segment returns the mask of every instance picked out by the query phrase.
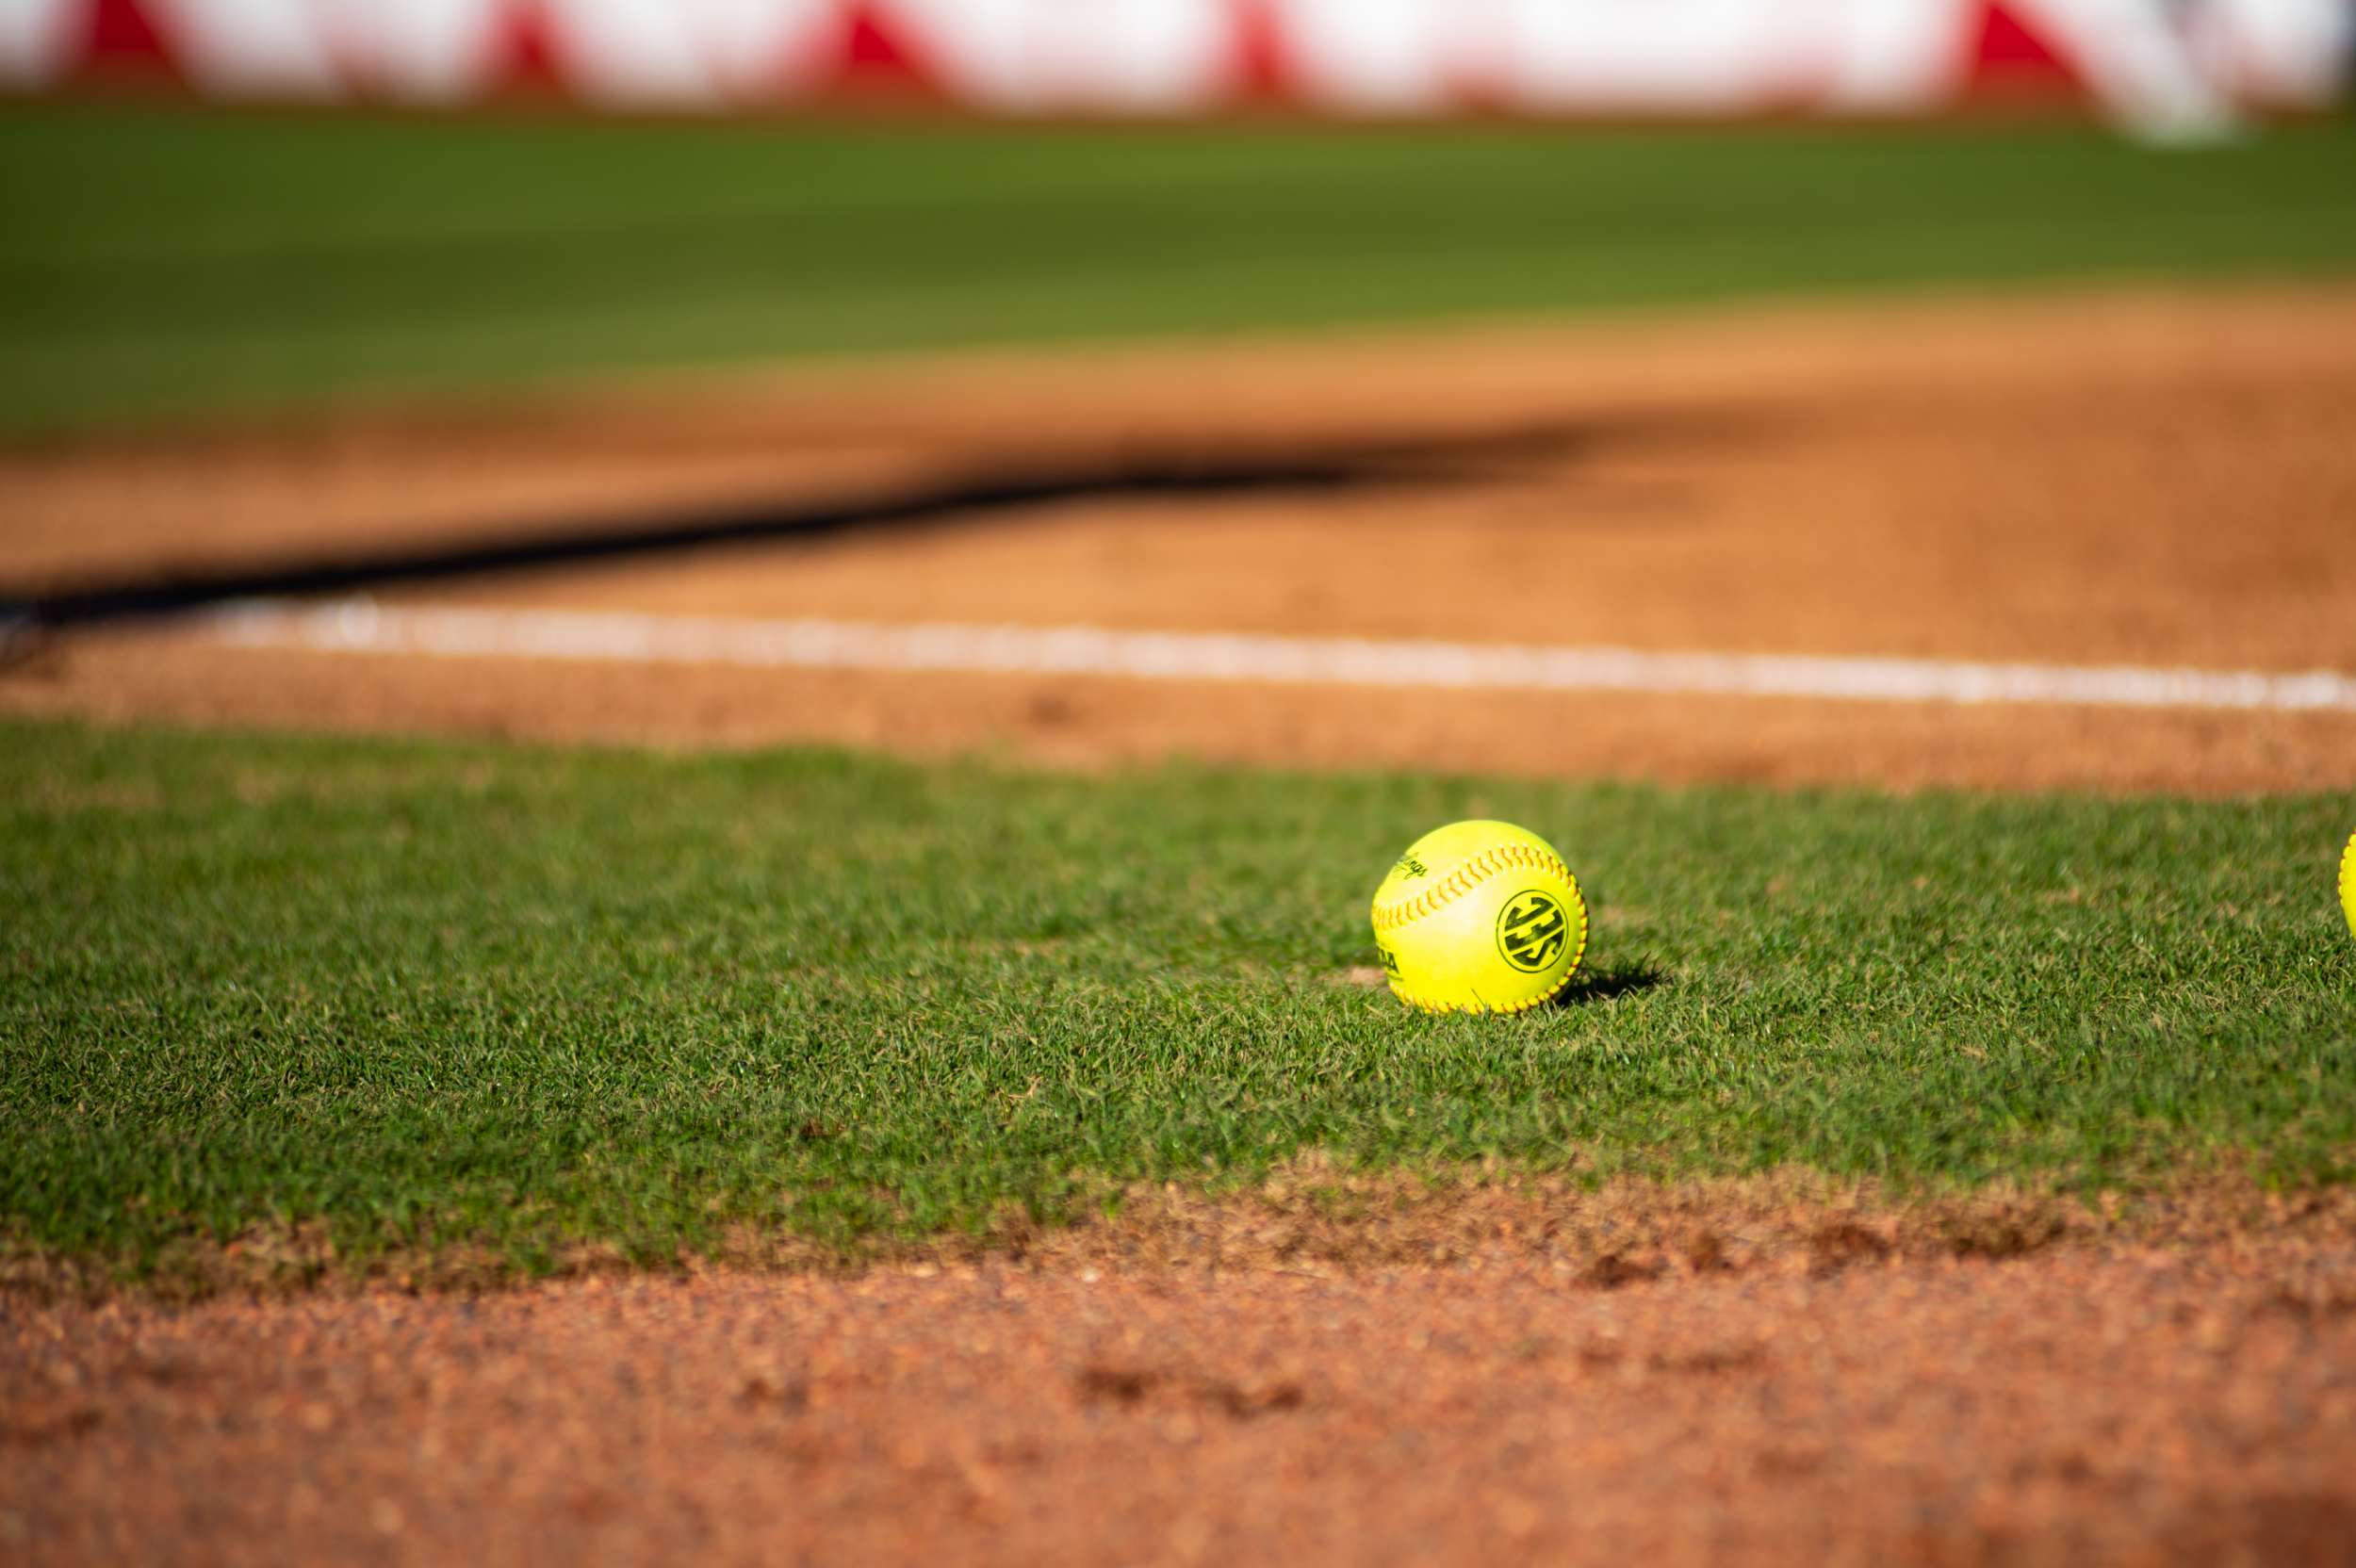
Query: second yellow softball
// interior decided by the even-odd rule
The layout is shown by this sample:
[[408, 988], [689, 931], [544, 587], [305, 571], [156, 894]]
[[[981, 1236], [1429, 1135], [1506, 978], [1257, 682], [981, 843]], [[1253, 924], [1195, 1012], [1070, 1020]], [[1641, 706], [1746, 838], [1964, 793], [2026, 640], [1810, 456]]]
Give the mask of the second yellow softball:
[[2356, 834], [2352, 834], [2343, 854], [2339, 875], [2339, 890], [2342, 905], [2352, 933], [2356, 935]]

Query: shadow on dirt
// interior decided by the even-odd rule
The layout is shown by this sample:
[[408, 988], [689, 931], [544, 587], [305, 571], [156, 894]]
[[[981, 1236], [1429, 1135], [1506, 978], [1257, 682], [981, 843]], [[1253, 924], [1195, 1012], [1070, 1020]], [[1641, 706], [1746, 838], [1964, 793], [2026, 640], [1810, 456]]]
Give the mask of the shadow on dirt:
[[943, 527], [1018, 508], [1077, 500], [1309, 496], [1475, 483], [1615, 445], [1709, 436], [1722, 421], [1687, 416], [1546, 423], [1449, 437], [1330, 444], [1252, 453], [1188, 451], [1120, 454], [1061, 466], [991, 469], [824, 501], [659, 512], [591, 525], [568, 518], [481, 542], [291, 560], [208, 571], [181, 571], [34, 592], [0, 592], [0, 623], [22, 634], [179, 613], [240, 599], [348, 593], [388, 585], [640, 557], [718, 546], [821, 539], [851, 531]]

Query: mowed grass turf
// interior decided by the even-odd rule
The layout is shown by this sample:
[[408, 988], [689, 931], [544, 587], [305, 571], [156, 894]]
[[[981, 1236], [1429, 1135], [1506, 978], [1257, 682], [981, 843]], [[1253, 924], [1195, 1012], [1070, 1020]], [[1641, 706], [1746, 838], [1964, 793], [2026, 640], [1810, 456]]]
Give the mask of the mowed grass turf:
[[[1244, 1182], [1304, 1150], [1375, 1168], [1472, 1160], [1601, 1173], [1747, 1172], [1792, 1165], [1908, 1184], [2145, 1183], [2220, 1155], [2289, 1179], [2343, 1180], [2356, 1127], [2356, 955], [2332, 891], [2356, 798], [2202, 804], [1818, 794], [1366, 776], [1315, 777], [1181, 768], [1094, 779], [798, 751], [721, 757], [101, 731], [17, 724], [0, 729], [0, 1214], [21, 1242], [132, 1264], [186, 1239], [322, 1219], [350, 1256], [467, 1239], [530, 1269], [589, 1239], [663, 1260], [743, 1220], [830, 1238], [979, 1225], [1002, 1202], [1064, 1217], [1134, 1178]], [[1517, 1020], [1427, 1019], [1335, 975], [1373, 958], [1365, 906], [1392, 857], [1431, 825], [1486, 812], [1548, 834], [1585, 876], [1602, 912], [1586, 988]]]
[[16, 106], [0, 119], [0, 435], [303, 404], [324, 395], [414, 394], [564, 379], [576, 370], [989, 343], [1641, 306], [1712, 298], [2101, 276], [2343, 273], [2356, 266], [2356, 122], [2282, 126], [2233, 146], [2153, 151], [2090, 126], [1732, 129], [1172, 127], [1024, 129], [957, 124], [743, 124], [214, 113], [190, 108]]

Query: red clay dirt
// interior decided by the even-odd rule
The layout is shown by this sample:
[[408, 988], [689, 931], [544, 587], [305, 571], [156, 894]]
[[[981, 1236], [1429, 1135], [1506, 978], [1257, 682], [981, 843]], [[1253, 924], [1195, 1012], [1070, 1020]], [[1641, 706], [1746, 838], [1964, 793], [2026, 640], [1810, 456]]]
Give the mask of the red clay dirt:
[[221, 1301], [192, 1309], [8, 1305], [0, 1358], [0, 1546], [17, 1562], [873, 1562], [2257, 1563], [2356, 1562], [2356, 1255], [2348, 1235], [2170, 1250], [2069, 1249], [2017, 1261], [1857, 1262], [1847, 1268], [1569, 1279], [1536, 1267], [1212, 1273], [979, 1267], [580, 1282], [482, 1298], [434, 1294]]
[[[405, 590], [405, 600], [709, 614], [1149, 628], [2270, 670], [2356, 669], [2356, 290], [2323, 287], [1896, 304], [1642, 323], [913, 363], [609, 396], [493, 417], [354, 416], [281, 431], [89, 444], [0, 455], [12, 588], [620, 527], [663, 508], [853, 502], [960, 476], [1054, 473], [1092, 466], [1365, 460], [1362, 482], [1149, 495], [1110, 493], [799, 541], [718, 547]], [[1078, 766], [1185, 755], [1237, 760], [1619, 776], [2223, 792], [2356, 787], [2356, 716], [1235, 687], [1004, 676], [661, 670], [557, 662], [467, 664], [224, 648], [179, 632], [69, 638], [0, 672], [0, 710], [734, 745], [812, 738], [931, 753], [982, 749]]]

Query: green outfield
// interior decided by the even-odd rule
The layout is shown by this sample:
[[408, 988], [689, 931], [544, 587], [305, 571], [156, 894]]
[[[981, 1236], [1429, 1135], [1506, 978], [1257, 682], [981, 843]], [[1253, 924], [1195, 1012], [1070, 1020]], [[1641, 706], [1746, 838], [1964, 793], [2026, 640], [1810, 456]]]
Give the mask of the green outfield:
[[[13, 723], [0, 730], [0, 1207], [24, 1243], [126, 1263], [271, 1223], [325, 1220], [349, 1258], [466, 1238], [530, 1269], [586, 1239], [664, 1259], [744, 1219], [828, 1238], [977, 1225], [1007, 1201], [1053, 1217], [1132, 1178], [1248, 1179], [1305, 1150], [1371, 1166], [1478, 1160], [1594, 1173], [1813, 1169], [1912, 1184], [2133, 1184], [2228, 1160], [2284, 1178], [2342, 1180], [2356, 1134], [2356, 956], [2331, 890], [2356, 796], [2218, 804], [1749, 792], [1173, 769], [1096, 779], [796, 750], [744, 757], [137, 732]], [[1558, 841], [1602, 911], [1586, 985], [1561, 1005], [1513, 1021], [1428, 1020], [1341, 976], [1374, 958], [1365, 905], [1393, 855], [1428, 826], [1469, 813], [1519, 819]]]
[[582, 370], [982, 343], [1647, 305], [1715, 297], [2089, 276], [2344, 273], [2356, 262], [2356, 122], [2282, 127], [2240, 145], [2158, 153], [2087, 127], [1653, 132], [1504, 128], [1353, 131], [1284, 126], [1075, 131], [907, 125], [761, 126], [510, 119], [395, 120], [14, 105], [0, 120], [0, 434], [305, 404], [323, 395], [417, 393], [561, 379]]

